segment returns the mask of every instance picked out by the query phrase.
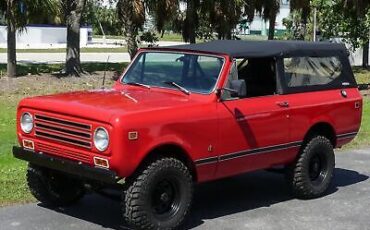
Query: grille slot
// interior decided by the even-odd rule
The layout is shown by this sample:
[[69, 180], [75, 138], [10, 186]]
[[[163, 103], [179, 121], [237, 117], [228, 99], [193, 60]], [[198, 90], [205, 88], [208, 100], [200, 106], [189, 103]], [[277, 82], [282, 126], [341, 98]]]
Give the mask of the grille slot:
[[92, 146], [92, 136], [91, 132], [92, 128], [91, 125], [80, 123], [75, 122], [63, 119], [56, 118], [48, 116], [36, 114], [35, 117], [35, 135], [38, 137], [51, 140], [57, 142], [67, 143], [73, 145], [81, 147], [90, 149]]
[[64, 149], [59, 149], [61, 148], [51, 146], [46, 144], [38, 143], [37, 146], [38, 150], [46, 154], [63, 157], [67, 157], [67, 158], [79, 161], [86, 163], [89, 163], [90, 161], [90, 157], [86, 154], [84, 154], [80, 152], [72, 151]]
[[91, 139], [91, 134], [89, 133], [85, 133], [72, 130], [69, 130], [53, 126], [47, 125], [40, 123], [36, 123], [36, 127], [40, 129], [38, 130], [53, 130], [58, 133], [62, 133], [77, 137], [84, 137], [89, 139], [90, 137]]
[[53, 124], [56, 124], [65, 126], [69, 127], [82, 129], [84, 130], [91, 131], [91, 125], [83, 124], [66, 120], [40, 115], [35, 115], [36, 120], [39, 120], [49, 122]]

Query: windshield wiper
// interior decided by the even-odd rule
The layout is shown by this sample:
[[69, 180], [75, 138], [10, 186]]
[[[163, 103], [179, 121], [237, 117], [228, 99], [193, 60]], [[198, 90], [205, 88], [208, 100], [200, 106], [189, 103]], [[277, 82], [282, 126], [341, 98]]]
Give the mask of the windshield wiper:
[[145, 88], [149, 89], [152, 88], [148, 85], [146, 85], [141, 83], [133, 82], [127, 82], [124, 84], [136, 86], [146, 87]]
[[182, 92], [188, 95], [190, 95], [190, 92], [188, 90], [174, 82], [170, 81], [164, 81], [166, 82], [162, 82], [168, 85], [174, 86], [175, 87], [181, 91]]

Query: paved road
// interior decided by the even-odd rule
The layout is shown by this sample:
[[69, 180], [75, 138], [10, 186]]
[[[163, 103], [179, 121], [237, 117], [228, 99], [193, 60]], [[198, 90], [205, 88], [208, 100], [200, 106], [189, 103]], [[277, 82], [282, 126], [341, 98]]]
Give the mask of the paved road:
[[[17, 53], [17, 59], [18, 63], [61, 63], [65, 62], [66, 54], [64, 53]], [[113, 63], [122, 62], [129, 62], [130, 58], [128, 53], [81, 53], [81, 62], [106, 62], [109, 55], [109, 62]], [[7, 63], [7, 53], [0, 53], [0, 63]]]
[[[266, 230], [279, 229], [297, 229], [301, 230], [310, 229], [321, 229], [325, 230], [332, 229], [370, 229], [370, 149], [345, 152], [338, 152], [334, 183], [326, 196], [313, 200], [297, 200], [290, 196], [282, 175], [268, 172], [259, 172], [200, 185], [196, 189], [195, 205], [185, 228], [190, 229], [262, 229]], [[38, 229], [47, 230], [77, 229], [81, 230], [88, 229], [127, 229], [120, 216], [120, 208], [119, 203], [96, 195], [89, 195], [72, 207], [54, 210], [43, 207], [39, 204], [19, 205], [0, 209], [0, 230], [34, 230]]]
[[[17, 59], [18, 63], [61, 63], [65, 62], [66, 54], [64, 53], [17, 53]], [[130, 57], [128, 53], [104, 53], [98, 52], [100, 53], [81, 53], [81, 62], [106, 62], [109, 55], [109, 62], [113, 63], [122, 62], [130, 62]], [[166, 46], [186, 44], [183, 42], [159, 41], [158, 44], [160, 46]], [[96, 44], [94, 45], [89, 45], [88, 47], [103, 48], [107, 48], [121, 47], [116, 45], [108, 46], [100, 44]], [[7, 53], [0, 53], [0, 63], [7, 63]], [[120, 43], [124, 42], [123, 40], [111, 39], [107, 39], [108, 44]], [[103, 43], [103, 39], [94, 39], [94, 42], [99, 43]], [[53, 48], [65, 48], [65, 44], [59, 44], [59, 46]]]

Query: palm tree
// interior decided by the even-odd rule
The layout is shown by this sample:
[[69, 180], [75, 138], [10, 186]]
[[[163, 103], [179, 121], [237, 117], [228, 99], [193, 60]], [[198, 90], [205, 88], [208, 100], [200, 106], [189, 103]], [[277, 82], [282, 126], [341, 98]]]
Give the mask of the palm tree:
[[269, 28], [268, 37], [269, 41], [274, 39], [275, 31], [275, 25], [276, 17], [279, 12], [280, 6], [280, 0], [267, 0], [259, 1], [257, 0], [256, 7], [256, 11], [262, 15], [262, 16], [265, 21], [269, 20]]
[[244, 0], [203, 0], [201, 7], [201, 12], [203, 15], [207, 15], [206, 20], [211, 26], [214, 31], [218, 33], [218, 39], [232, 39], [232, 31], [236, 26], [239, 22], [242, 14], [242, 8], [244, 4]]
[[137, 38], [139, 30], [143, 25], [145, 21], [145, 6], [143, 0], [118, 0], [117, 5], [117, 9], [119, 20], [121, 21], [123, 28], [123, 33], [125, 37], [128, 49], [129, 54], [132, 60], [135, 55], [138, 49]]
[[154, 18], [156, 30], [163, 35], [164, 31], [164, 27], [167, 22], [171, 22], [176, 19], [176, 18], [179, 13], [179, 4], [180, 4], [179, 0], [147, 0], [146, 2], [147, 8], [149, 12]]
[[82, 15], [84, 11], [86, 3], [86, 0], [62, 0], [61, 3], [66, 23], [67, 29], [67, 45], [66, 54], [65, 75], [74, 75], [78, 76], [82, 71], [80, 59], [80, 28]]
[[7, 66], [7, 77], [16, 77], [16, 62], [17, 64], [16, 55], [16, 32], [24, 30], [30, 18], [39, 16], [40, 12], [48, 12], [52, 14], [56, 11], [56, 0], [2, 0], [0, 3], [0, 11], [5, 12], [5, 16], [7, 25], [7, 55], [8, 59]]
[[200, 4], [200, 0], [186, 0], [186, 6], [185, 19], [183, 23], [182, 34], [185, 41], [185, 42], [196, 43], [196, 31], [199, 26], [198, 9], [199, 11]]
[[303, 38], [305, 37], [306, 33], [307, 24], [311, 11], [311, 0], [290, 0], [290, 9], [293, 13], [293, 11], [297, 11], [300, 13], [301, 17], [301, 23], [303, 30]]
[[279, 14], [280, 6], [280, 0], [246, 0], [245, 3], [244, 8], [244, 12], [248, 17], [248, 21], [253, 21], [254, 17], [254, 13], [257, 12], [265, 21], [269, 21], [269, 26], [268, 39], [270, 40], [274, 39], [275, 31], [275, 23], [278, 12]]

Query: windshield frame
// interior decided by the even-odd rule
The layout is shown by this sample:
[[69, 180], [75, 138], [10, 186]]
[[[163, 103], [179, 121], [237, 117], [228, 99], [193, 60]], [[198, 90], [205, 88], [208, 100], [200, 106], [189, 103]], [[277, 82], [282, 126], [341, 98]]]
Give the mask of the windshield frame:
[[[223, 63], [214, 86], [209, 92], [209, 93], [196, 92], [188, 89], [192, 94], [209, 95], [213, 94], [216, 90], [223, 72], [226, 65], [226, 60], [225, 56], [221, 55], [198, 52], [188, 51], [166, 50], [159, 50], [161, 49], [156, 50], [150, 49], [151, 50], [142, 49], [144, 50], [139, 50], [135, 56], [134, 60], [130, 62], [130, 63], [125, 70], [121, 77], [119, 81], [122, 85], [128, 85], [123, 81], [126, 75], [132, 67], [139, 59], [140, 55], [144, 53], [159, 53], [180, 54], [186, 54], [203, 56], [208, 57], [213, 57], [222, 59]], [[169, 89], [172, 90], [177, 91], [179, 90], [170, 86], [169, 87], [153, 85], [150, 85], [151, 88]]]

